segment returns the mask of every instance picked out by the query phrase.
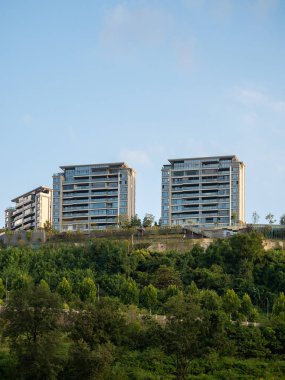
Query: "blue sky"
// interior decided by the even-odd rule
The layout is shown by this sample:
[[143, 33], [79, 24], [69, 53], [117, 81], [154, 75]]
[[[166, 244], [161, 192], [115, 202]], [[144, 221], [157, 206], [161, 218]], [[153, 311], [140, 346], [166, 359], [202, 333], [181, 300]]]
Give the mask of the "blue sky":
[[0, 0], [0, 135], [1, 149], [0, 226], [4, 225], [4, 210], [13, 198], [40, 185], [52, 185], [52, 173], [58, 172], [60, 165], [124, 161], [136, 169], [137, 175], [137, 212], [141, 217], [148, 212], [160, 217], [160, 201], [161, 167], [171, 158], [235, 154], [246, 164], [246, 218], [249, 223], [254, 210], [258, 212], [261, 223], [267, 213], [272, 212], [278, 220], [285, 211], [284, 196], [285, 172], [285, 0], [138, 0], [134, 1], [64, 0], [58, 1], [18, 0], [8, 1]]

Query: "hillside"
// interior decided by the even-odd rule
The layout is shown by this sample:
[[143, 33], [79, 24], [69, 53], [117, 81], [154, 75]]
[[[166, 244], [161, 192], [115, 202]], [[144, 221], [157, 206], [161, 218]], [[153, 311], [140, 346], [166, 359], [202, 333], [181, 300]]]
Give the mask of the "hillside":
[[24, 242], [21, 247], [0, 248], [0, 282], [2, 347], [0, 351], [0, 379], [43, 379], [174, 379], [265, 379], [285, 378], [284, 354], [285, 340], [285, 297], [283, 293], [285, 284], [285, 251], [280, 248], [265, 250], [262, 237], [255, 233], [236, 235], [231, 238], [214, 240], [203, 247], [200, 239], [191, 239], [174, 233], [169, 235], [143, 236], [121, 236], [121, 240], [99, 237], [89, 239], [78, 234], [77, 241], [71, 235], [69, 242], [51, 239], [38, 247], [32, 246], [32, 241]]

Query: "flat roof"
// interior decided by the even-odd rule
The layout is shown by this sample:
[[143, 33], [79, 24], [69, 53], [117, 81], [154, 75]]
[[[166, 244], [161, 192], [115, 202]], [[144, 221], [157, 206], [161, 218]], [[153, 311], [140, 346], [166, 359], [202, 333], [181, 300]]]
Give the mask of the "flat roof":
[[72, 165], [68, 165], [60, 166], [61, 170], [66, 169], [78, 167], [97, 167], [99, 168], [104, 166], [108, 167], [109, 166], [118, 166], [132, 169], [124, 162], [118, 162], [116, 163], [104, 163], [90, 164]]
[[234, 155], [229, 155], [225, 156], [215, 156], [197, 157], [180, 158], [172, 159], [168, 159], [168, 160], [170, 163], [175, 162], [189, 160], [194, 160], [211, 159], [231, 159], [235, 158], [238, 162], [239, 161], [237, 157]]
[[36, 188], [17, 197], [13, 199], [12, 198], [12, 202], [16, 202], [19, 198], [24, 197], [30, 194], [35, 194], [41, 192], [43, 190], [47, 190], [52, 191], [51, 188], [50, 188], [46, 186], [40, 186]]

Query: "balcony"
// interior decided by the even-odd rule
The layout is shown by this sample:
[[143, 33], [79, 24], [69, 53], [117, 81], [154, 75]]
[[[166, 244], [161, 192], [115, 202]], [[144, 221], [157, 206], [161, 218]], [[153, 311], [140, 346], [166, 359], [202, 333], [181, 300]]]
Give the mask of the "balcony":
[[66, 195], [63, 199], [63, 205], [66, 204], [79, 203], [86, 204], [84, 203], [89, 203], [89, 197], [87, 198], [86, 196], [80, 199], [71, 199], [67, 198], [66, 200]]
[[72, 207], [68, 206], [67, 207], [63, 207], [63, 213], [66, 212], [78, 211], [83, 210], [88, 210], [89, 208], [89, 206], [87, 205], [85, 206], [76, 206]]

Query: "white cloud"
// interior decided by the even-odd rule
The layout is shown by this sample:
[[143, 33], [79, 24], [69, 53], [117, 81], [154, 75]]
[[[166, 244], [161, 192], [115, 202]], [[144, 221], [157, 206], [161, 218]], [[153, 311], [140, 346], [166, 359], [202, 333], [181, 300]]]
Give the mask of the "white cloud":
[[124, 161], [125, 162], [129, 165], [135, 167], [138, 165], [141, 166], [149, 166], [151, 163], [150, 155], [149, 152], [142, 150], [133, 150], [125, 149], [120, 152], [120, 160]]
[[143, 149], [122, 149], [119, 155], [119, 159], [127, 163], [135, 168], [136, 166], [146, 168], [155, 165], [157, 165], [159, 161], [161, 164], [165, 161], [165, 157], [167, 157], [167, 153], [164, 146], [160, 145], [151, 145]]
[[238, 98], [242, 103], [247, 104], [257, 104], [262, 105], [268, 102], [268, 100], [266, 96], [261, 92], [257, 90], [248, 89], [244, 88], [246, 89], [241, 89], [238, 94]]
[[147, 7], [131, 8], [124, 4], [119, 4], [107, 11], [103, 24], [101, 36], [103, 43], [114, 46], [118, 48], [136, 48], [143, 44], [148, 44], [156, 45], [162, 42], [166, 36], [172, 23], [172, 16], [161, 9]]
[[244, 88], [239, 90], [237, 95], [237, 99], [242, 103], [248, 106], [252, 106], [265, 107], [274, 111], [285, 114], [285, 101], [281, 100], [277, 100], [271, 96], [268, 95], [261, 91]]

